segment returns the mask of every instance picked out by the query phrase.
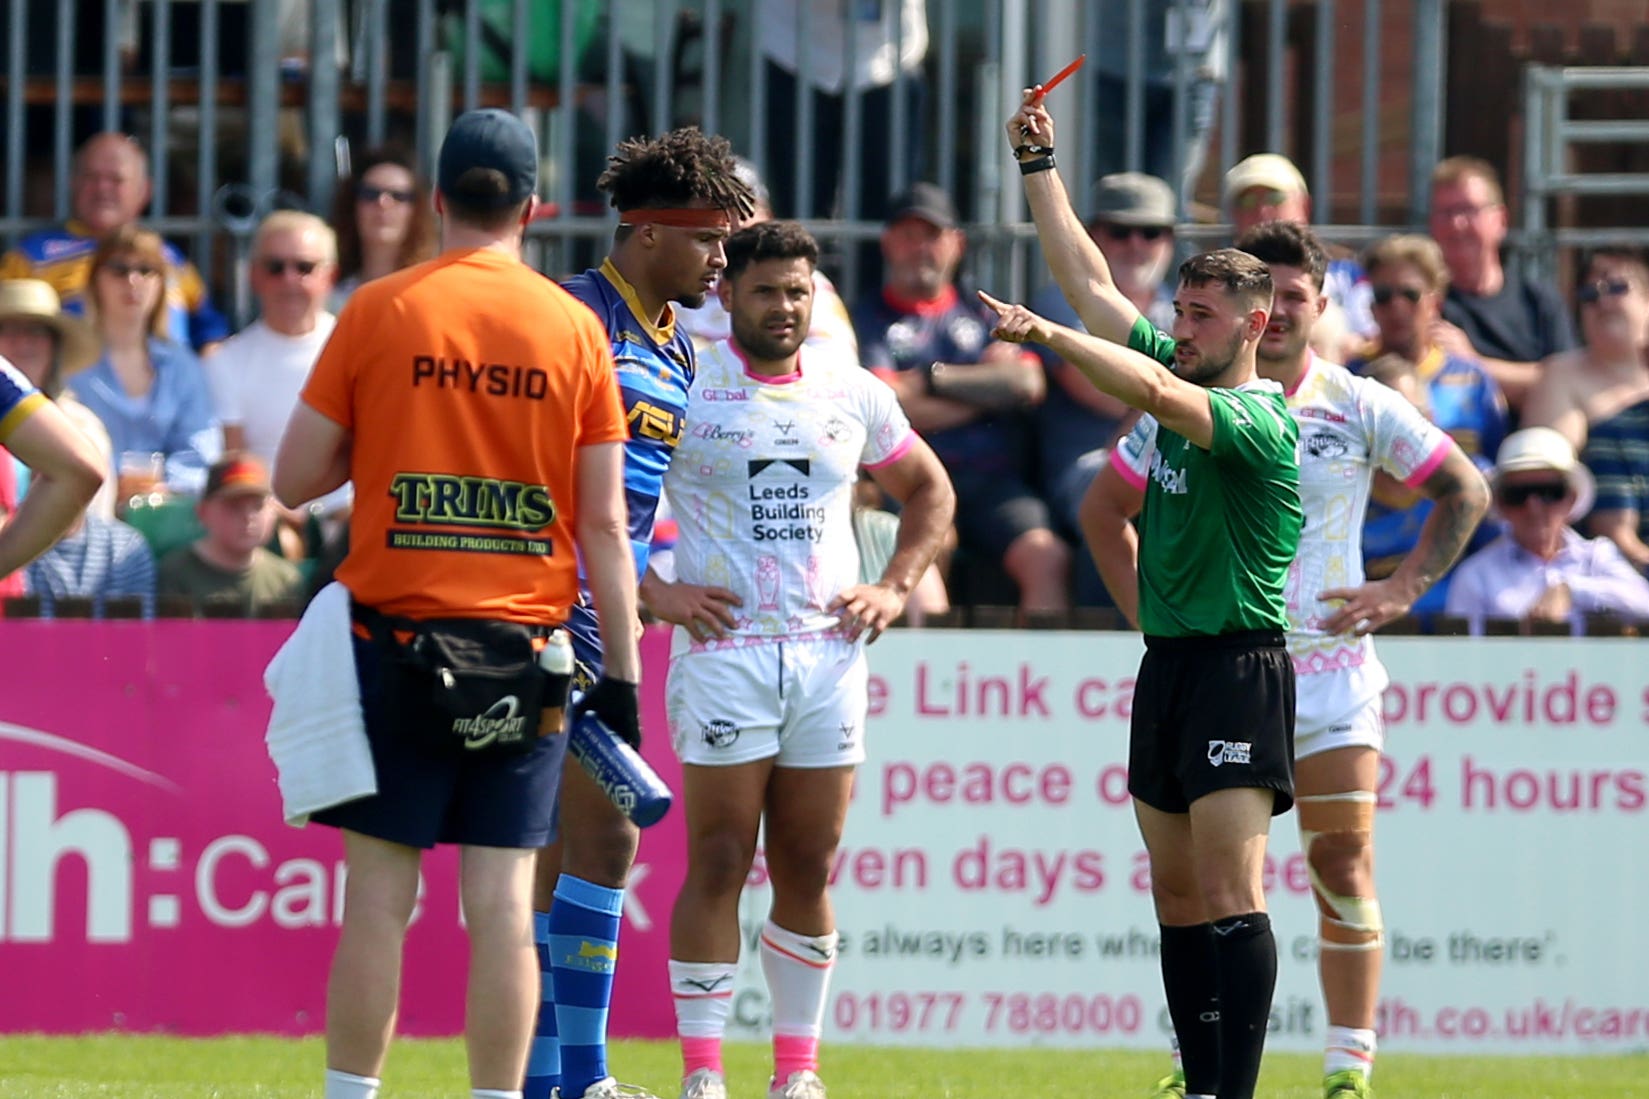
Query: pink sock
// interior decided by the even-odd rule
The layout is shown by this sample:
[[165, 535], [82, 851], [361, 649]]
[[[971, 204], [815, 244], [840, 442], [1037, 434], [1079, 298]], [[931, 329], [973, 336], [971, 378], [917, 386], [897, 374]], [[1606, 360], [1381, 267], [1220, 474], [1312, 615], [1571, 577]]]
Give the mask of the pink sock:
[[701, 1069], [708, 1069], [719, 1075], [725, 1075], [722, 1058], [722, 1040], [717, 1037], [689, 1037], [683, 1036], [679, 1038], [683, 1061], [683, 1074], [684, 1078]]
[[773, 1042], [775, 1069], [774, 1078], [777, 1083], [783, 1084], [796, 1072], [806, 1070], [817, 1072], [819, 1040], [818, 1036], [774, 1035]]

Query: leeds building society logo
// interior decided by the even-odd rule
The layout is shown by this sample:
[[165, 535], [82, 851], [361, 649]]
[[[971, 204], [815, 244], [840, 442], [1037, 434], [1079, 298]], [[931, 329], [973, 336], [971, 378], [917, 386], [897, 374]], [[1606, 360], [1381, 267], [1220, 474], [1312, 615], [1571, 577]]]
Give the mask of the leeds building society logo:
[[725, 748], [731, 746], [739, 737], [740, 729], [731, 722], [720, 719], [714, 719], [701, 724], [701, 736], [704, 744], [712, 748]]
[[1218, 767], [1226, 763], [1247, 765], [1251, 763], [1251, 742], [1234, 742], [1222, 740], [1211, 740], [1208, 745], [1208, 759], [1211, 765]]

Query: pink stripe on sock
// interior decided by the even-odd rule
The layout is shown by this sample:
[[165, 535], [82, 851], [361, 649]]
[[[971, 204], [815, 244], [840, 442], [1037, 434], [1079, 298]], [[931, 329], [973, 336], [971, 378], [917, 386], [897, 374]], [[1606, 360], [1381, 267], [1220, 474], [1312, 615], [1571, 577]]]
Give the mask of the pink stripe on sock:
[[815, 1036], [775, 1035], [773, 1041], [775, 1069], [774, 1080], [781, 1085], [796, 1072], [806, 1070], [817, 1072], [819, 1039]]
[[683, 1063], [683, 1077], [689, 1076], [700, 1069], [708, 1069], [720, 1075], [724, 1075], [722, 1056], [722, 1042], [720, 1038], [712, 1037], [690, 1037], [682, 1036], [680, 1040]]

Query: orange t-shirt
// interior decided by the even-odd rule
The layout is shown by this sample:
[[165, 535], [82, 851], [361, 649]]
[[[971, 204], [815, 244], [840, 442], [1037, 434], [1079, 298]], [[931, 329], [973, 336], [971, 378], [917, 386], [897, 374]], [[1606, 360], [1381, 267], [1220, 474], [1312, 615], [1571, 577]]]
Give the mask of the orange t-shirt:
[[365, 284], [352, 295], [302, 392], [304, 402], [353, 433], [349, 472], [356, 490], [349, 550], [336, 575], [357, 600], [388, 614], [411, 618], [466, 617], [553, 624], [563, 621], [578, 592], [577, 557], [573, 540], [578, 448], [628, 438], [608, 337], [590, 309], [518, 260], [490, 250], [458, 251]]

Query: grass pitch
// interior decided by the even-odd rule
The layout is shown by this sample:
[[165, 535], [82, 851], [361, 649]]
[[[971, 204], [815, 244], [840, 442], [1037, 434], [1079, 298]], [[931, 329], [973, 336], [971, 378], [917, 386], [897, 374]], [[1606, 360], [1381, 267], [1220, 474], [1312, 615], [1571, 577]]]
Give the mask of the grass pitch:
[[[106, 1035], [71, 1038], [0, 1037], [0, 1099], [316, 1099], [321, 1093], [321, 1041], [262, 1038], [184, 1039], [149, 1036]], [[827, 1045], [821, 1070], [834, 1099], [994, 1099], [1030, 1095], [1042, 1099], [1143, 1099], [1151, 1082], [1165, 1071], [1166, 1054], [1059, 1050], [936, 1051]], [[1649, 1099], [1649, 1057], [1426, 1057], [1397, 1053], [1382, 1056], [1375, 1082], [1379, 1096], [1433, 1099], [1575, 1099], [1586, 1096]], [[461, 1042], [402, 1040], [393, 1047], [380, 1099], [462, 1099], [468, 1093]], [[677, 1095], [680, 1062], [673, 1042], [616, 1042], [612, 1058], [622, 1080], [644, 1085], [666, 1099]], [[1320, 1058], [1313, 1054], [1268, 1055], [1259, 1090], [1266, 1099], [1320, 1099]], [[763, 1099], [769, 1063], [765, 1045], [729, 1044], [727, 1062], [731, 1099]]]

